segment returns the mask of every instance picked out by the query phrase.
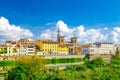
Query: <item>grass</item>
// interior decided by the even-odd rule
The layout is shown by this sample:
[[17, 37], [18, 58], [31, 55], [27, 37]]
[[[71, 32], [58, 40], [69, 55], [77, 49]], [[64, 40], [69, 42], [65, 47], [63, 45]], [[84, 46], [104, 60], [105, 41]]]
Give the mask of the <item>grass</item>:
[[46, 59], [46, 64], [50, 64], [63, 63], [68, 63], [81, 62], [82, 60], [82, 58], [54, 58], [52, 59]]
[[5, 66], [10, 66], [15, 65], [16, 62], [14, 61], [7, 60], [3, 61], [0, 61], [0, 67]]
[[[47, 64], [51, 64], [64, 63], [71, 63], [80, 62], [84, 60], [81, 58], [54, 58], [52, 59], [44, 59], [45, 63]], [[16, 61], [4, 60], [6, 61], [0, 61], [0, 67], [7, 66], [14, 66], [16, 63]]]

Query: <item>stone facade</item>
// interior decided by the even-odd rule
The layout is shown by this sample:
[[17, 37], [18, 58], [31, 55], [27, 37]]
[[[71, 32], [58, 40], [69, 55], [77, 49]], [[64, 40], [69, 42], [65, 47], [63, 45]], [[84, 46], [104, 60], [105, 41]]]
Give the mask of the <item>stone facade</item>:
[[98, 42], [97, 43], [85, 45], [83, 45], [82, 50], [82, 54], [114, 54], [116, 49], [115, 46], [115, 44], [106, 42], [101, 42], [103, 43]]

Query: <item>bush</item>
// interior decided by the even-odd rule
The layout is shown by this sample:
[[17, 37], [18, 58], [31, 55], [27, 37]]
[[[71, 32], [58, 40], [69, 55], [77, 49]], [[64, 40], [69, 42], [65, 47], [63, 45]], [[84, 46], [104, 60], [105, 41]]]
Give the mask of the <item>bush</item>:
[[101, 67], [105, 65], [104, 60], [103, 62], [102, 58], [97, 58], [91, 61], [86, 63], [87, 67], [93, 69], [97, 67]]
[[14, 61], [10, 61], [6, 60], [4, 61], [0, 61], [0, 66], [14, 66], [16, 62]]
[[111, 64], [120, 64], [120, 59], [115, 59], [115, 58], [111, 60]]
[[79, 65], [81, 66], [76, 66], [76, 71], [85, 71], [87, 69], [86, 65]]
[[23, 56], [18, 58], [16, 68], [14, 68], [8, 72], [8, 77], [7, 75], [8, 80], [26, 80], [26, 79], [23, 79], [24, 76], [26, 78], [25, 75], [27, 75], [27, 76], [27, 80], [29, 80], [33, 79], [31, 80], [38, 80], [35, 78], [38, 78], [33, 75], [35, 74], [45, 70], [46, 68], [45, 67], [45, 63], [42, 59], [41, 57], [37, 56]]
[[8, 75], [6, 80], [26, 80], [27, 79], [27, 75], [25, 74], [27, 70], [22, 66], [18, 66], [14, 68], [9, 71], [8, 70]]
[[88, 62], [90, 60], [86, 57], [84, 58], [83, 59], [84, 62]]
[[83, 60], [80, 58], [54, 58], [52, 59], [46, 59], [46, 64], [50, 64], [63, 63], [68, 63], [81, 62]]

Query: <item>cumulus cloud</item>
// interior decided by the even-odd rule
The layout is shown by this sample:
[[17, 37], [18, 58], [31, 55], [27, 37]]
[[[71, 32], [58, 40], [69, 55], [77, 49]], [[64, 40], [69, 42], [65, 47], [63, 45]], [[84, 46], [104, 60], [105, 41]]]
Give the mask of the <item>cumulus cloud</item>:
[[105, 26], [104, 30], [108, 30], [107, 26], [106, 28]]
[[119, 37], [120, 33], [120, 27], [115, 27], [112, 29], [107, 28], [109, 27], [95, 29], [93, 28], [89, 29], [85, 29], [85, 26], [84, 25], [76, 26], [71, 28], [61, 20], [59, 20], [56, 24], [55, 28], [54, 30], [48, 29], [43, 32], [40, 36], [40, 39], [51, 39], [56, 40], [57, 36], [56, 37], [57, 33], [57, 31], [59, 27], [62, 36], [65, 36], [65, 40], [68, 41], [69, 41], [71, 37], [76, 37], [78, 38], [78, 42], [81, 43], [87, 43], [102, 42], [107, 42], [120, 43], [120, 35]]
[[9, 19], [7, 19], [3, 17], [1, 17], [0, 20], [0, 39], [4, 40], [2, 39], [7, 40], [16, 40], [20, 38], [29, 38], [33, 37], [33, 34], [30, 30], [22, 28], [19, 26], [11, 25], [8, 20]]
[[120, 27], [115, 27], [117, 28], [113, 28], [112, 35], [113, 35], [112, 38], [113, 36], [113, 41], [116, 43], [120, 43], [120, 35], [119, 37], [120, 33]]

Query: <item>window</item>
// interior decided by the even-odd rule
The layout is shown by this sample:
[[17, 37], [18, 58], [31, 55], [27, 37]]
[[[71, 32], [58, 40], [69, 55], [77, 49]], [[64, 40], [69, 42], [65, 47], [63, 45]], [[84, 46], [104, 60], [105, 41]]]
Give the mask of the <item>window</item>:
[[28, 52], [28, 54], [33, 54], [33, 52]]
[[33, 51], [33, 49], [28, 49], [28, 51]]

